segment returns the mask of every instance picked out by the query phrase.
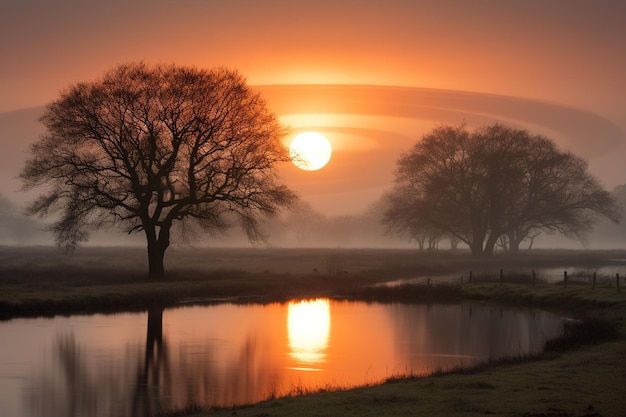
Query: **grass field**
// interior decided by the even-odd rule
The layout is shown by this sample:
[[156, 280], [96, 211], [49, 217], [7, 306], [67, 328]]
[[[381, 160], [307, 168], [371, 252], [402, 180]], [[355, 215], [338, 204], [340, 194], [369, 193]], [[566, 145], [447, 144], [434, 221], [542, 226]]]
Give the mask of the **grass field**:
[[[140, 248], [85, 248], [68, 257], [51, 248], [20, 248], [0, 247], [0, 313], [5, 320], [12, 317], [144, 309], [155, 304], [166, 306], [184, 302], [212, 302], [226, 299], [247, 302], [265, 302], [300, 297], [330, 296], [369, 300], [441, 303], [468, 299], [505, 305], [529, 306], [549, 309], [590, 324], [585, 331], [570, 334], [568, 339], [554, 344], [549, 352], [534, 358], [518, 358], [465, 370], [423, 378], [399, 378], [381, 385], [272, 399], [259, 404], [227, 410], [184, 411], [177, 415], [299, 416], [362, 415], [476, 416], [480, 415], [569, 417], [626, 416], [626, 287], [619, 291], [614, 277], [600, 277], [594, 290], [586, 279], [572, 280], [566, 288], [563, 282], [548, 283], [539, 274], [535, 282], [520, 278], [522, 271], [577, 268], [590, 272], [610, 265], [626, 274], [626, 251], [542, 251], [523, 253], [518, 257], [497, 256], [486, 260], [477, 260], [464, 253], [421, 253], [409, 250], [253, 249], [199, 249], [179, 248], [169, 253], [165, 263], [169, 273], [163, 281], [153, 281], [146, 276], [145, 250]], [[427, 279], [422, 285], [377, 286], [373, 284], [417, 277]], [[605, 325], [617, 331], [601, 332]], [[474, 279], [469, 283], [470, 270]]]

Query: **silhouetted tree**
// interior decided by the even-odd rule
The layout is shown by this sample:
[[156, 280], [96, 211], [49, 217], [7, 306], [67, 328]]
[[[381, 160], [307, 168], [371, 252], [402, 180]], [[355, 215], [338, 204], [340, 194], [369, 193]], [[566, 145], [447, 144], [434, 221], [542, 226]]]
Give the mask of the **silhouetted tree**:
[[469, 131], [462, 125], [437, 127], [398, 160], [394, 189], [391, 196], [392, 207], [387, 211], [385, 221], [395, 227], [401, 226], [440, 231], [467, 243], [474, 255], [492, 254], [498, 239], [506, 234], [509, 250], [516, 251], [521, 241], [540, 230], [557, 231], [570, 236], [579, 236], [589, 230], [601, 214], [615, 221], [619, 220], [617, 205], [611, 195], [601, 187], [596, 179], [588, 173], [586, 162], [570, 153], [559, 151], [550, 139], [500, 124], [496, 124]]
[[257, 227], [259, 218], [276, 214], [282, 207], [291, 205], [297, 197], [279, 182], [274, 168], [276, 163], [290, 160], [282, 140], [284, 131], [259, 94], [250, 89], [241, 75], [228, 69], [203, 70], [171, 65], [148, 66], [144, 64], [128, 64], [114, 68], [97, 81], [75, 84], [48, 106], [41, 120], [48, 132], [32, 146], [31, 156], [21, 174], [25, 189], [46, 185], [49, 191], [31, 204], [28, 212], [44, 216], [53, 213], [60, 213], [52, 228], [58, 245], [71, 250], [87, 239], [89, 230], [118, 225], [129, 233], [143, 231], [147, 239], [150, 276], [164, 275], [163, 256], [171, 241], [173, 226], [179, 226], [181, 230], [196, 225], [207, 231], [218, 231], [226, 228], [225, 213], [235, 213], [250, 239], [262, 239]]

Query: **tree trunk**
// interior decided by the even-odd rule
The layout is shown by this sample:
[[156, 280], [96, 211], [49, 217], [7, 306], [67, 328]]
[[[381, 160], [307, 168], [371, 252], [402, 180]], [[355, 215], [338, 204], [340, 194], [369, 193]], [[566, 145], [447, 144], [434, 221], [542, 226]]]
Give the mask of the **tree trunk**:
[[495, 253], [494, 252], [495, 245], [497, 241], [497, 237], [494, 237], [494, 235], [490, 235], [485, 245], [483, 254], [487, 256], [491, 256]]
[[483, 242], [481, 241], [474, 241], [470, 244], [470, 248], [473, 256], [482, 256], [483, 254]]
[[152, 246], [148, 246], [149, 273], [149, 276], [153, 278], [159, 278], [159, 279], [164, 277], [164, 251], [162, 251], [157, 243], [156, 245]]
[[519, 253], [519, 246], [521, 242], [517, 240], [512, 240], [512, 238], [509, 242], [509, 251], [511, 254], [515, 254]]
[[519, 247], [521, 243], [526, 235], [521, 229], [518, 229], [508, 233], [509, 249], [510, 253], [515, 254], [519, 253]]
[[485, 253], [484, 244], [485, 242], [486, 232], [482, 230], [474, 230], [472, 234], [472, 240], [470, 244], [470, 248], [473, 256], [482, 257]]
[[169, 231], [166, 235], [166, 239], [162, 238], [163, 232], [161, 230], [159, 238], [157, 238], [155, 229], [146, 227], [147, 244], [149, 267], [149, 276], [152, 278], [162, 279], [164, 276], [164, 257], [165, 251], [169, 245]]

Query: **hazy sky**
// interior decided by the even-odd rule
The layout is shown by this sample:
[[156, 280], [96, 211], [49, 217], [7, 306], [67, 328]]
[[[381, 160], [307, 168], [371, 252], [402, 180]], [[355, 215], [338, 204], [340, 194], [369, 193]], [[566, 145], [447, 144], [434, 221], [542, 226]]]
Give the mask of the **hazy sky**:
[[[205, 66], [223, 65], [240, 70], [253, 85], [281, 85], [262, 89], [270, 104], [294, 130], [314, 129], [326, 132], [336, 151], [327, 168], [309, 174], [287, 166], [282, 168], [287, 183], [318, 208], [329, 213], [346, 213], [361, 209], [390, 185], [396, 158], [437, 122], [480, 124], [499, 120], [550, 135], [561, 145], [589, 159], [591, 171], [609, 188], [626, 182], [625, 160], [626, 98], [626, 2], [620, 0], [472, 1], [370, 0], [366, 1], [122, 0], [94, 1], [74, 0], [3, 0], [0, 4], [0, 113], [42, 105], [54, 99], [63, 88], [78, 81], [93, 79], [116, 64], [137, 60]], [[16, 188], [10, 174], [20, 163], [35, 128], [19, 124], [16, 114], [0, 115], [0, 141], [5, 150], [0, 157], [0, 174], [6, 177], [0, 184], [0, 193], [11, 194]], [[296, 84], [356, 84], [380, 86], [353, 90], [335, 87], [303, 89]]]

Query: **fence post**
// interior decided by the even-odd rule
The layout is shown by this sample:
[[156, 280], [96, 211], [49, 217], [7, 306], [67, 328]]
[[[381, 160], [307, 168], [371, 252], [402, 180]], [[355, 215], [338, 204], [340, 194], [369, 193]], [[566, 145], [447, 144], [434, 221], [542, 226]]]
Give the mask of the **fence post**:
[[564, 287], [567, 288], [568, 279], [567, 272], [568, 271], [564, 271]]
[[473, 273], [471, 270], [469, 273], [469, 283], [472, 283], [472, 279]]
[[616, 275], [616, 283], [617, 291], [620, 292], [620, 277], [618, 272]]
[[596, 285], [596, 272], [594, 272], [593, 275], [592, 290], [594, 290]]
[[500, 285], [502, 285], [504, 280], [503, 273], [503, 269], [500, 269]]
[[536, 273], [534, 269], [532, 269], [532, 285], [535, 286], [536, 284]]

